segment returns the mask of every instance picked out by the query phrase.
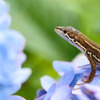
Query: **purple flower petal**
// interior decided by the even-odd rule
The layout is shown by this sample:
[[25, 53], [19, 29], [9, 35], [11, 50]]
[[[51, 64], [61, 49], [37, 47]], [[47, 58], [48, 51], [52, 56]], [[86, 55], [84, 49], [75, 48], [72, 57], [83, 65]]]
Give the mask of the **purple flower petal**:
[[[7, 30], [6, 32], [5, 30], [6, 38], [6, 44], [7, 42], [6, 46], [7, 45], [9, 49], [16, 50], [18, 50], [20, 53], [24, 48], [25, 44], [25, 40], [23, 36], [18, 32], [14, 30]], [[12, 41], [13, 41], [13, 42], [12, 43]], [[9, 45], [9, 43], [10, 43], [10, 44]]]
[[3, 15], [3, 14], [8, 12], [9, 10], [8, 4], [3, 1], [5, 0], [0, 0], [0, 16]]
[[9, 96], [8, 100], [26, 100], [24, 98], [19, 96], [13, 95], [11, 96]]
[[[76, 87], [76, 83], [79, 82], [83, 83], [85, 82], [81, 81], [82, 78], [87, 80], [88, 76], [90, 75], [91, 69], [91, 65], [89, 64], [79, 67], [75, 67], [72, 63], [59, 61], [54, 61], [53, 64], [54, 69], [62, 76], [57, 85], [53, 86], [50, 86], [54, 83], [55, 83], [53, 79], [53, 82], [51, 78], [50, 80], [49, 78], [51, 77], [47, 77], [42, 80], [43, 88], [46, 88], [47, 94], [45, 94], [45, 98], [40, 100], [75, 100], [73, 99], [78, 100], [100, 100], [99, 91], [98, 93], [96, 88], [96, 91], [92, 91], [93, 88], [82, 87], [80, 91], [80, 88], [78, 92], [79, 93], [73, 94], [75, 90], [74, 90]], [[100, 77], [100, 69], [97, 65], [97, 69], [96, 76], [90, 84], [97, 85], [99, 85], [100, 87], [100, 81], [99, 83]], [[45, 82], [49, 79], [49, 81], [50, 82], [47, 82], [48, 83], [51, 85], [48, 85], [47, 83], [47, 87]], [[81, 86], [81, 85], [77, 85], [79, 89]], [[91, 97], [91, 90], [93, 95]], [[49, 92], [48, 90], [49, 88]], [[81, 91], [82, 89], [82, 93]], [[100, 92], [100, 89], [99, 90]]]
[[[77, 95], [78, 99], [79, 100], [92, 100], [86, 96], [87, 95], [82, 94], [81, 95]], [[73, 99], [72, 98], [72, 100], [73, 100]]]
[[94, 78], [90, 84], [95, 86], [97, 86], [95, 85], [100, 86], [100, 76], [96, 76], [98, 77], [94, 77]]
[[[32, 72], [29, 68], [23, 68], [21, 69], [16, 71], [14, 75], [13, 73], [13, 79], [12, 80], [13, 80], [15, 81], [12, 81], [16, 84], [22, 84], [23, 83], [28, 79]], [[17, 79], [15, 80], [14, 80], [15, 78]]]
[[[25, 45], [25, 40], [24, 38], [19, 32], [12, 30], [9, 29], [9, 26], [11, 22], [11, 18], [9, 14], [8, 13], [9, 9], [7, 3], [4, 2], [4, 0], [0, 0], [0, 100], [8, 100], [8, 96], [18, 91], [20, 88], [23, 82], [25, 82], [29, 77], [31, 73], [31, 70], [26, 68], [21, 68], [23, 62], [25, 61], [26, 57], [24, 53], [23, 54], [23, 50]], [[13, 96], [9, 97], [9, 100], [25, 100], [24, 98], [16, 96]]]
[[53, 94], [50, 100], [66, 100], [70, 94], [72, 90], [73, 89], [66, 85], [63, 86], [56, 89], [56, 90]]
[[74, 71], [73, 67], [69, 67], [71, 68], [67, 69], [65, 73], [62, 77], [58, 83], [57, 88], [58, 88], [64, 85], [69, 85], [70, 84], [74, 77]]
[[62, 76], [65, 72], [71, 68], [73, 68], [74, 65], [72, 63], [63, 61], [54, 61], [53, 64], [53, 66], [56, 72], [60, 73], [58, 74]]
[[13, 85], [9, 86], [10, 85], [6, 86], [7, 85], [3, 86], [0, 86], [1, 89], [2, 87], [1, 92], [4, 91], [4, 94], [9, 95], [16, 93], [21, 87], [21, 84], [19, 84], [15, 85], [17, 84]]
[[3, 89], [1, 85], [0, 87], [0, 99], [3, 100], [7, 100], [8, 96], [7, 95]]
[[48, 91], [49, 88], [55, 83], [56, 83], [56, 81], [50, 77], [48, 76], [44, 76], [40, 79], [41, 83], [41, 84], [44, 90]]
[[[86, 76], [89, 76], [91, 72], [91, 68], [88, 69], [82, 73]], [[97, 70], [95, 75], [98, 76], [100, 76], [100, 71], [98, 70]]]
[[89, 62], [87, 58], [84, 54], [81, 53], [79, 54], [73, 59], [72, 63], [73, 63], [77, 66], [83, 66], [89, 64]]
[[41, 97], [34, 99], [37, 100], [44, 100], [45, 96], [46, 95], [42, 95]]
[[91, 68], [91, 65], [89, 64], [85, 64], [87, 65], [79, 66], [79, 68], [83, 69], [87, 69]]
[[3, 30], [1, 31], [5, 30], [4, 31], [9, 28], [9, 27], [11, 23], [11, 19], [10, 15], [6, 13], [7, 14], [3, 14], [5, 15], [0, 16], [0, 31]]
[[[91, 72], [91, 65], [89, 64], [90, 65], [87, 65], [83, 66], [78, 68], [80, 68], [79, 72], [83, 73], [85, 76], [89, 76]], [[100, 76], [100, 69], [97, 65], [97, 70], [95, 75]]]
[[89, 85], [91, 84], [86, 84], [82, 86], [81, 89], [84, 94], [89, 98], [91, 99], [89, 100], [100, 100], [100, 96], [96, 97], [96, 95], [94, 94], [99, 93], [100, 95], [100, 87], [99, 86]]
[[45, 100], [50, 100], [50, 99], [56, 88], [56, 84], [53, 84], [49, 89], [44, 99]]
[[76, 73], [74, 76], [73, 80], [72, 81], [69, 85], [69, 86], [74, 87], [75, 85], [78, 81], [78, 80], [84, 76], [82, 73]]
[[47, 92], [43, 89], [39, 89], [38, 91], [37, 89], [36, 98], [42, 97], [41, 96], [46, 94]]
[[[67, 100], [78, 100], [80, 99], [76, 96], [78, 95], [72, 94], [70, 94], [67, 98]], [[84, 100], [86, 100], [85, 98]]]
[[19, 54], [17, 58], [19, 65], [21, 65], [25, 62], [26, 58], [26, 55], [24, 53], [20, 53], [22, 54]]
[[11, 18], [9, 14], [8, 13], [9, 9], [8, 8], [8, 4], [6, 3], [2, 0], [0, 0], [0, 32], [2, 30], [6, 31], [4, 30], [8, 29], [9, 25], [10, 27], [11, 22]]

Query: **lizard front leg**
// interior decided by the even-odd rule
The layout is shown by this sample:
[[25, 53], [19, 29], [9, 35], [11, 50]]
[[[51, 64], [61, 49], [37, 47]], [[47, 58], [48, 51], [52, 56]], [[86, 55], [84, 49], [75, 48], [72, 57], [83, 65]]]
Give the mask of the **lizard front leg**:
[[96, 69], [96, 64], [92, 58], [88, 55], [86, 55], [90, 63], [92, 69], [89, 77], [87, 81], [84, 82], [89, 83], [93, 80], [93, 79], [95, 76], [97, 68]]

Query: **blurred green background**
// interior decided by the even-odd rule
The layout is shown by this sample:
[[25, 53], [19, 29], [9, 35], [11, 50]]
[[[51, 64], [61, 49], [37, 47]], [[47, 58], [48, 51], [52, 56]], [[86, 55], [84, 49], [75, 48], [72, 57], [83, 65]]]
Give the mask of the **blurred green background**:
[[54, 28], [58, 26], [72, 26], [85, 34], [91, 39], [98, 43], [100, 43], [100, 0], [6, 0], [10, 5], [10, 13], [12, 17], [12, 21], [11, 28], [12, 28], [22, 33], [26, 39], [26, 43], [25, 52], [27, 56], [27, 60], [26, 61], [23, 65], [23, 67], [27, 67], [31, 68], [33, 72], [31, 76], [27, 82], [23, 84], [22, 89], [15, 94], [20, 95], [24, 97], [28, 100], [32, 100], [35, 98], [37, 89], [41, 88], [40, 82], [40, 78], [44, 75], [49, 75], [55, 78], [59, 77], [58, 76], [57, 73], [53, 70], [52, 63], [52, 61], [57, 60], [71, 61], [80, 51], [78, 50], [59, 36], [54, 32]]

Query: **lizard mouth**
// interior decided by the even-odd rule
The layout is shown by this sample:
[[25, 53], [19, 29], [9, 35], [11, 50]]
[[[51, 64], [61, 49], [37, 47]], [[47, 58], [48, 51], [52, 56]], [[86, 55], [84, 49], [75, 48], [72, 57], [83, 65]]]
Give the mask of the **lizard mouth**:
[[57, 27], [56, 29], [55, 27], [55, 31], [58, 35], [63, 36], [63, 30], [61, 28]]
[[55, 28], [56, 33], [58, 30], [62, 32], [62, 34], [66, 34], [67, 32], [67, 31], [64, 27], [58, 26], [59, 27]]
[[63, 31], [61, 28], [58, 27], [54, 29], [57, 30], [57, 29]]

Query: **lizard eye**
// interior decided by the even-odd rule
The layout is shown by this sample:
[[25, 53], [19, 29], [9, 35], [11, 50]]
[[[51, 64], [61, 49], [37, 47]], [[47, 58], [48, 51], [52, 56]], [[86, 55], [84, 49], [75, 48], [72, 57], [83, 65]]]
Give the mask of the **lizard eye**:
[[67, 31], [65, 30], [62, 32], [67, 33]]

